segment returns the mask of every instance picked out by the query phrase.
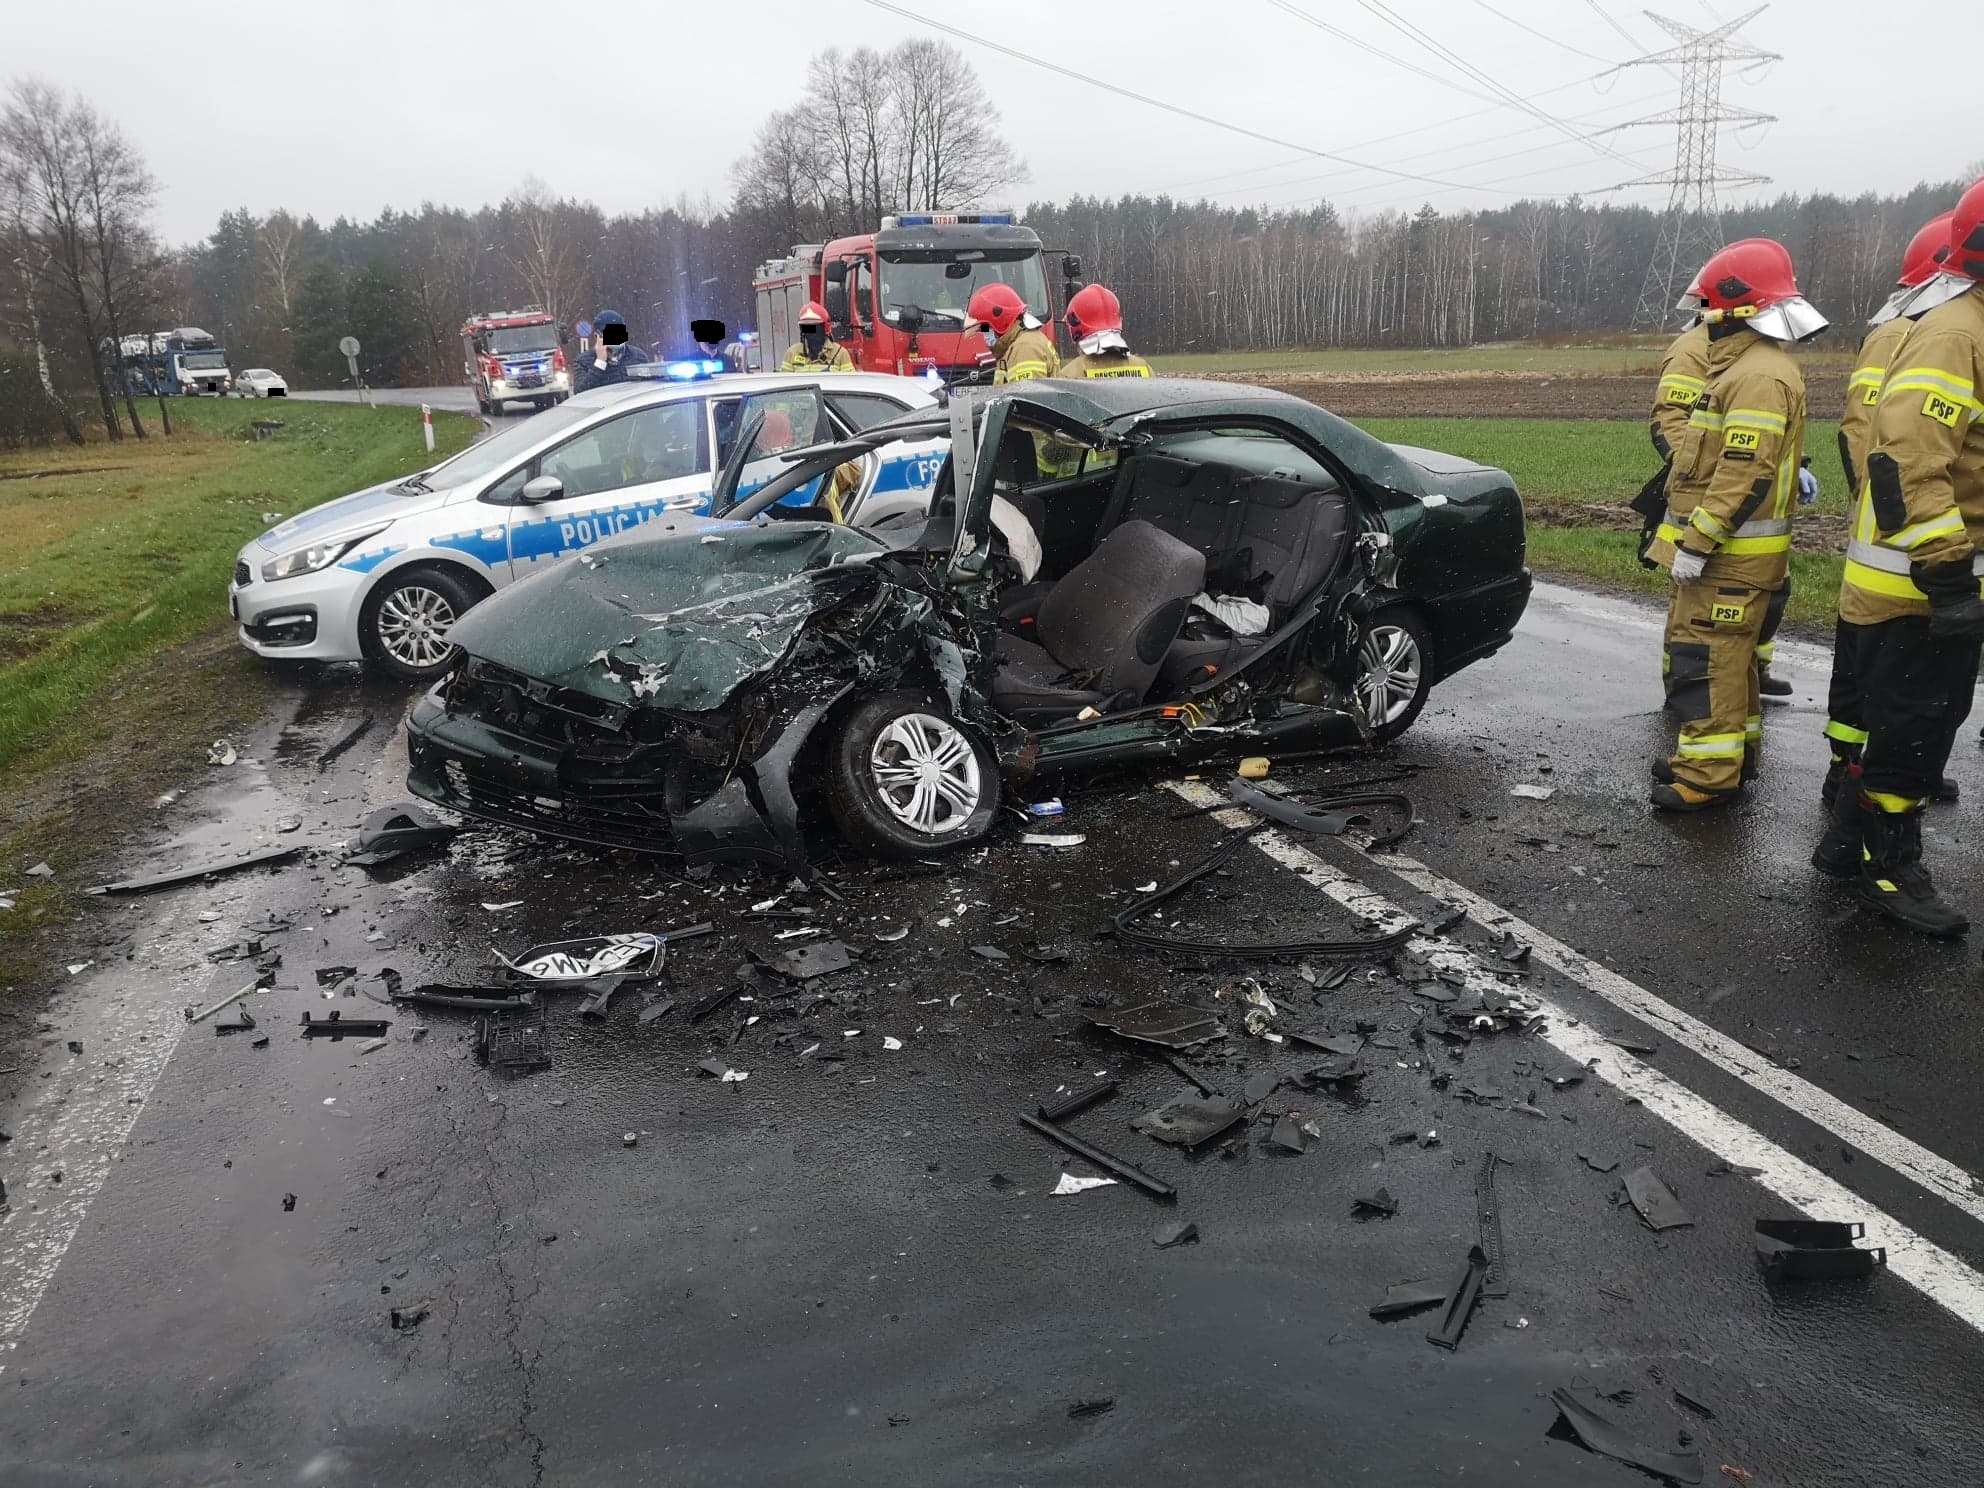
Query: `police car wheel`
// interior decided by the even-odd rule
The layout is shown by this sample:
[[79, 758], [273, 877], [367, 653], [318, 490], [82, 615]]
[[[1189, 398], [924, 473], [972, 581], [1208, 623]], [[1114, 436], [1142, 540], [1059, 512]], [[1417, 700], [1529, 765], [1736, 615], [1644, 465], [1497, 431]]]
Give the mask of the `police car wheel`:
[[868, 699], [854, 708], [834, 729], [828, 740], [828, 805], [844, 837], [853, 845], [884, 858], [911, 858], [976, 843], [990, 833], [1002, 793], [996, 757], [974, 730], [952, 718], [944, 706], [918, 691], [903, 691]]
[[1366, 622], [1359, 642], [1357, 697], [1378, 741], [1387, 743], [1405, 733], [1418, 717], [1432, 688], [1434, 655], [1430, 633], [1423, 619], [1410, 608], [1395, 606], [1381, 611]]
[[368, 594], [360, 613], [360, 642], [367, 658], [386, 671], [408, 681], [429, 682], [453, 668], [462, 653], [445, 639], [448, 628], [484, 595], [459, 577], [442, 569], [414, 568], [395, 572]]

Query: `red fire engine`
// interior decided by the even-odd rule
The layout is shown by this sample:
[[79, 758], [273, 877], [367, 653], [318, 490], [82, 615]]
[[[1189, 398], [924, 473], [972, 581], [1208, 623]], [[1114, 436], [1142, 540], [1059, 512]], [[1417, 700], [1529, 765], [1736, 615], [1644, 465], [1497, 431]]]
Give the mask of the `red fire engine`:
[[[965, 309], [975, 289], [994, 282], [1010, 283], [1034, 314], [1051, 323], [1057, 313], [1046, 270], [1047, 253], [1034, 230], [1017, 224], [1011, 212], [905, 213], [884, 217], [878, 231], [837, 239], [824, 245], [798, 244], [788, 257], [766, 261], [753, 276], [763, 369], [773, 370], [797, 336], [797, 316], [808, 300], [820, 300], [833, 322], [833, 333], [861, 370], [958, 380], [989, 361], [989, 350], [979, 333], [965, 322]], [[1075, 255], [1061, 257], [1065, 295], [1078, 286], [1082, 265]]]
[[546, 311], [534, 309], [480, 313], [471, 317], [461, 329], [466, 379], [474, 390], [480, 412], [501, 416], [504, 404], [527, 401], [540, 410], [571, 396], [571, 379], [564, 352], [559, 345], [559, 326]]

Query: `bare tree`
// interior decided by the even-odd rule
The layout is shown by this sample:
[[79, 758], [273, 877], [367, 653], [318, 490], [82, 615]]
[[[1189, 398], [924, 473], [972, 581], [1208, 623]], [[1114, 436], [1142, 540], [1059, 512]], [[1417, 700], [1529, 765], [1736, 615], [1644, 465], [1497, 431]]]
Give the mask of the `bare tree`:
[[1026, 169], [997, 131], [999, 113], [979, 77], [962, 54], [946, 42], [923, 38], [902, 42], [887, 55], [887, 72], [901, 143], [900, 206], [929, 208], [979, 205], [993, 192], [1026, 179]]
[[[146, 435], [123, 362], [122, 336], [130, 299], [144, 297], [143, 285], [152, 256], [143, 220], [156, 199], [156, 183], [121, 131], [80, 98], [72, 108], [72, 125], [77, 153], [83, 229], [94, 271], [99, 310], [108, 333], [110, 358], [134, 433], [142, 440]], [[161, 415], [170, 422], [161, 399]]]
[[278, 210], [270, 215], [257, 229], [256, 240], [280, 314], [286, 325], [291, 309], [291, 297], [300, 272], [298, 246], [301, 229], [295, 218], [288, 211]]
[[107, 432], [114, 441], [122, 438], [122, 430], [112, 397], [99, 340], [100, 321], [92, 300], [92, 278], [84, 221], [85, 195], [79, 161], [75, 111], [61, 93], [36, 79], [18, 82], [0, 118], [0, 155], [8, 160], [8, 172], [18, 180], [25, 230], [47, 250], [35, 267], [46, 272], [73, 313], [72, 330], [90, 370]]
[[533, 301], [562, 324], [577, 295], [583, 267], [575, 242], [559, 220], [560, 214], [543, 181], [530, 176], [505, 205], [514, 220], [515, 230], [509, 260]]

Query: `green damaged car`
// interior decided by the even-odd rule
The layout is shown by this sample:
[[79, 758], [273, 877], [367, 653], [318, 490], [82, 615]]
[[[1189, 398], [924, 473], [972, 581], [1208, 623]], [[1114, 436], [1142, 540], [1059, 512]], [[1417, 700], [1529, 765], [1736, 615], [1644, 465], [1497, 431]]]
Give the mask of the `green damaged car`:
[[[743, 411], [735, 453], [718, 482], [711, 517], [676, 516], [651, 523], [498, 592], [453, 627], [465, 662], [418, 703], [409, 720], [410, 788], [467, 815], [599, 845], [802, 866], [824, 810], [846, 841], [881, 856], [919, 856], [984, 838], [1005, 791], [1033, 778], [1133, 760], [1336, 745], [1396, 737], [1416, 718], [1433, 684], [1507, 642], [1529, 597], [1521, 501], [1506, 473], [1436, 453], [1385, 445], [1314, 405], [1270, 390], [1208, 381], [1037, 381], [957, 396], [836, 443], [779, 451], [791, 403]], [[885, 445], [950, 437], [929, 509], [850, 526], [835, 493]]]

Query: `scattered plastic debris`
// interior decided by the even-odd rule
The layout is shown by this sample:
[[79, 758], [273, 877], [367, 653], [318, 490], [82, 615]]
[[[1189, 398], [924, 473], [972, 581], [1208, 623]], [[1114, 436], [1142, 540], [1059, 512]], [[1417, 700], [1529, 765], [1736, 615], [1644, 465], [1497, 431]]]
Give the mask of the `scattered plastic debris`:
[[1021, 836], [1022, 845], [1055, 849], [1066, 849], [1082, 846], [1087, 840], [1086, 834], [1076, 833], [1027, 833]]
[[1173, 1186], [1067, 1132], [1063, 1128], [1027, 1113], [1021, 1113], [1018, 1118], [1021, 1123], [1078, 1156], [1136, 1186], [1156, 1198], [1167, 1199], [1175, 1198], [1176, 1190]]
[[1059, 1121], [1082, 1110], [1114, 1093], [1120, 1084], [1114, 1077], [1098, 1076], [1085, 1083], [1071, 1088], [1064, 1086], [1051, 1098], [1040, 1103], [1037, 1109], [1040, 1117], [1049, 1121]]
[[390, 1310], [391, 1327], [395, 1331], [409, 1331], [416, 1328], [431, 1315], [431, 1308], [424, 1304], [401, 1307], [396, 1307]]
[[1755, 1249], [1767, 1275], [1774, 1280], [1823, 1280], [1862, 1277], [1887, 1264], [1886, 1247], [1862, 1248], [1853, 1243], [1866, 1235], [1864, 1223], [1805, 1220], [1759, 1220], [1755, 1224]]
[[1488, 1267], [1488, 1258], [1479, 1244], [1470, 1248], [1464, 1268], [1449, 1291], [1445, 1309], [1437, 1325], [1426, 1334], [1428, 1341], [1449, 1350], [1456, 1349], [1479, 1299]]
[[1035, 818], [1048, 818], [1063, 815], [1066, 809], [1062, 801], [1057, 797], [1042, 802], [1030, 803], [1027, 808], [1028, 815]]
[[973, 953], [984, 959], [992, 961], [1005, 961], [1009, 959], [1009, 954], [1004, 950], [996, 946], [988, 945], [975, 945], [971, 947]]
[[1671, 1191], [1649, 1167], [1642, 1166], [1628, 1173], [1623, 1180], [1630, 1201], [1647, 1227], [1657, 1232], [1666, 1229], [1693, 1225], [1694, 1219]]
[[639, 1134], [633, 1131], [623, 1133], [623, 1148], [631, 1149], [638, 1146]]
[[379, 808], [366, 817], [344, 862], [363, 866], [379, 866], [393, 861], [406, 853], [444, 844], [456, 834], [457, 829], [440, 822], [413, 803], [397, 803]]
[[1112, 1410], [1115, 1403], [1113, 1398], [1081, 1399], [1069, 1408], [1068, 1415], [1070, 1419], [1084, 1419], [1102, 1415]]
[[338, 1039], [346, 1035], [361, 1036], [376, 1036], [384, 1034], [390, 1028], [390, 1020], [369, 1018], [344, 1019], [339, 1010], [334, 1009], [321, 1018], [315, 1018], [307, 1009], [301, 1016], [300, 1021], [304, 1037], [327, 1037]]
[[1071, 1195], [1105, 1186], [1117, 1186], [1118, 1179], [1106, 1177], [1078, 1177], [1064, 1172], [1060, 1176], [1058, 1183], [1050, 1192], [1052, 1196], [1064, 1196]]
[[1673, 1483], [1685, 1485], [1700, 1484], [1703, 1474], [1702, 1460], [1697, 1452], [1669, 1453], [1658, 1451], [1636, 1444], [1622, 1428], [1605, 1418], [1567, 1389], [1559, 1387], [1551, 1392], [1551, 1399], [1572, 1436], [1589, 1450], [1635, 1466]]
[[1268, 778], [1271, 767], [1269, 758], [1261, 756], [1250, 756], [1242, 759], [1236, 769], [1237, 778], [1250, 781]]
[[1173, 1048], [1184, 1048], [1220, 1037], [1223, 1031], [1216, 1019], [1204, 1011], [1173, 1004], [1153, 1002], [1118, 1011], [1089, 1015], [1090, 1024], [1132, 1040]]
[[223, 737], [214, 741], [207, 748], [206, 759], [209, 766], [231, 766], [237, 762], [238, 754], [234, 744]]
[[1555, 793], [1554, 787], [1523, 783], [1511, 788], [1510, 795], [1515, 798], [1542, 801], [1551, 799]]
[[1187, 1093], [1131, 1120], [1132, 1128], [1161, 1142], [1187, 1147], [1199, 1146], [1221, 1135], [1246, 1118], [1246, 1108], [1222, 1095], [1194, 1096]]
[[43, 878], [52, 878], [56, 876], [55, 871], [46, 861], [42, 861], [25, 870], [25, 875], [30, 877]]
[[253, 993], [261, 983], [258, 978], [239, 989], [205, 1008], [197, 1011], [189, 1007], [184, 1011], [188, 1022], [196, 1023], [201, 1021], [240, 999]]
[[1386, 1187], [1380, 1187], [1372, 1195], [1354, 1197], [1353, 1202], [1353, 1214], [1362, 1219], [1395, 1217], [1399, 1211], [1399, 1204]]
[[293, 1193], [284, 1193], [281, 1203], [282, 1212], [294, 1212], [299, 1198]]
[[794, 980], [810, 980], [849, 969], [854, 963], [848, 947], [840, 941], [830, 940], [795, 946], [781, 953], [772, 963], [775, 970]]
[[302, 850], [296, 846], [261, 849], [238, 857], [165, 872], [152, 876], [129, 879], [86, 889], [89, 895], [127, 895], [149, 892], [248, 867], [284, 861], [297, 855]]
[[547, 1023], [542, 1005], [533, 1005], [516, 1011], [492, 1012], [475, 1021], [474, 1050], [477, 1060], [487, 1066], [523, 1071], [547, 1067], [551, 1064]]
[[1448, 1289], [1420, 1281], [1413, 1281], [1388, 1287], [1384, 1298], [1369, 1309], [1369, 1315], [1375, 1319], [1390, 1320], [1401, 1318], [1445, 1302], [1449, 1294]]
[[1152, 1245], [1161, 1249], [1199, 1242], [1199, 1228], [1194, 1221], [1166, 1223], [1154, 1230], [1151, 1237]]
[[884, 1035], [883, 1048], [888, 1051], [900, 1051], [903, 1047], [902, 1040], [896, 1037]]

